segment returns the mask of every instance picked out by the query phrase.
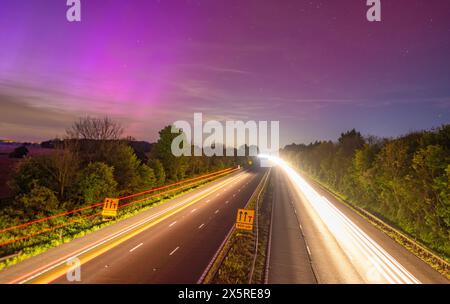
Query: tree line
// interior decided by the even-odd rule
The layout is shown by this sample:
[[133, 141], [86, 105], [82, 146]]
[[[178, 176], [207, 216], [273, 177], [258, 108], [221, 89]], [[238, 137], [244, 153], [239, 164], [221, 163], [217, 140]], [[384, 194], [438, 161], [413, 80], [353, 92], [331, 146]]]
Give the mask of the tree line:
[[102, 202], [105, 197], [116, 197], [130, 194], [202, 174], [237, 165], [245, 166], [249, 160], [245, 157], [174, 157], [170, 149], [173, 138], [179, 135], [171, 132], [171, 126], [164, 127], [159, 133], [159, 140], [153, 144], [137, 142], [132, 138], [123, 138], [124, 130], [120, 124], [109, 118], [97, 118], [85, 117], [75, 122], [66, 132], [66, 139], [43, 143], [47, 147], [54, 147], [52, 153], [26, 157], [20, 161], [9, 184], [15, 196], [10, 205], [5, 207], [0, 214], [2, 226], [7, 226], [11, 219], [30, 220], [91, 204]]
[[383, 139], [372, 136], [364, 137], [355, 130], [342, 133], [337, 142], [319, 141], [307, 145], [301, 144], [293, 144], [285, 147], [283, 153], [296, 167], [317, 179], [336, 192], [341, 194], [352, 203], [371, 211], [433, 249], [450, 257], [450, 125], [445, 125], [439, 128], [425, 131], [413, 132], [397, 138]]

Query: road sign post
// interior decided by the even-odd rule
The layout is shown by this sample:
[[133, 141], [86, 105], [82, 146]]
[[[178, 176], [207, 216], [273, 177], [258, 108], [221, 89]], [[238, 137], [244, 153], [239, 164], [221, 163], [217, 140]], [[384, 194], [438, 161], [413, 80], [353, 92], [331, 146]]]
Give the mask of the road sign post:
[[255, 210], [242, 209], [238, 209], [237, 213], [236, 222], [236, 227], [237, 229], [248, 230], [253, 230], [253, 226]]
[[117, 202], [119, 201], [118, 199], [110, 198], [105, 198], [102, 214], [103, 217], [116, 217], [117, 215], [117, 211], [119, 203]]

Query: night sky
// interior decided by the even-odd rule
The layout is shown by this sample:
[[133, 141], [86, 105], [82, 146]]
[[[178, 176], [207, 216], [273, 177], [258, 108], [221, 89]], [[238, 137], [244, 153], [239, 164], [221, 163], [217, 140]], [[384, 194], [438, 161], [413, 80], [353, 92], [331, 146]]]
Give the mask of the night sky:
[[395, 136], [414, 130], [426, 129], [450, 122], [450, 0], [382, 0], [382, 22], [369, 23], [366, 19], [366, 0], [287, 1], [227, 0], [220, 1], [82, 0], [82, 23], [69, 23], [66, 19], [66, 0], [0, 0], [0, 138], [39, 141], [62, 135], [72, 121], [81, 116], [110, 116], [121, 121], [126, 126], [127, 134], [143, 140], [155, 141], [159, 129], [179, 119], [191, 119], [194, 112], [203, 112], [207, 119], [232, 120], [280, 120], [281, 144], [337, 138], [342, 131], [355, 127], [366, 135]]

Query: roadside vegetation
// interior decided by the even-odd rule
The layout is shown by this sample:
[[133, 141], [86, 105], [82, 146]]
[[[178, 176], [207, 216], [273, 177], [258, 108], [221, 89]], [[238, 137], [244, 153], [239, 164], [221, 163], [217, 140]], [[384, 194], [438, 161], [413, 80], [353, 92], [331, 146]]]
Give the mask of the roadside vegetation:
[[[272, 191], [270, 174], [268, 172], [247, 204], [246, 209], [253, 209], [258, 210], [258, 225], [254, 224], [254, 228], [252, 231], [240, 230], [235, 229], [230, 236], [219, 253], [211, 268], [205, 278], [203, 283], [224, 284], [246, 284], [250, 283], [257, 284], [263, 284], [265, 279], [265, 273], [267, 258], [268, 243], [270, 230], [271, 221]], [[258, 229], [258, 238], [256, 238], [256, 229]], [[256, 253], [255, 249], [256, 241], [258, 248]]]
[[355, 206], [360, 207], [377, 216], [433, 250], [448, 260], [450, 256], [450, 125], [445, 125], [437, 129], [407, 134], [398, 138], [382, 139], [371, 136], [366, 138], [354, 129], [341, 135], [337, 142], [319, 141], [308, 145], [294, 144], [284, 147], [283, 154], [294, 166], [311, 176]]
[[[123, 197], [139, 192], [166, 185], [238, 165], [245, 166], [250, 162], [246, 157], [175, 157], [170, 152], [171, 140], [179, 134], [171, 133], [171, 127], [167, 126], [159, 132], [160, 138], [155, 144], [136, 141], [132, 138], [123, 136], [123, 129], [120, 124], [108, 118], [101, 119], [86, 117], [77, 121], [67, 130], [66, 139], [47, 141], [44, 145], [53, 149], [51, 153], [23, 157], [18, 163], [9, 184], [13, 192], [13, 197], [2, 204], [0, 211], [0, 230], [14, 226], [97, 204], [101, 204], [97, 208], [91, 208], [18, 229], [0, 233], [0, 244], [22, 236], [37, 233], [36, 237], [28, 238], [0, 247], [0, 258], [14, 254], [13, 259], [7, 259], [0, 263], [0, 268], [18, 259], [22, 259], [26, 256], [33, 255], [108, 224], [96, 215], [101, 211], [101, 205], [105, 197]], [[181, 189], [149, 198], [139, 197], [139, 203], [128, 206], [120, 211], [119, 218], [123, 218], [194, 188], [215, 178], [209, 178], [192, 183]]]
[[166, 201], [187, 193], [203, 185], [222, 177], [229, 171], [205, 178], [202, 178], [197, 181], [183, 185], [179, 187], [169, 187], [168, 190], [158, 191], [152, 195], [148, 196], [144, 195], [135, 202], [126, 202], [124, 208], [119, 209], [116, 217], [108, 220], [104, 220], [101, 215], [102, 204], [93, 209], [89, 209], [78, 212], [74, 215], [60, 217], [43, 222], [34, 224], [25, 228], [16, 229], [10, 232], [2, 233], [0, 241], [14, 240], [30, 234], [36, 234], [35, 236], [14, 242], [2, 247], [4, 258], [0, 258], [0, 270], [30, 257], [67, 242], [69, 242], [75, 238], [80, 237], [114, 223], [137, 214]]

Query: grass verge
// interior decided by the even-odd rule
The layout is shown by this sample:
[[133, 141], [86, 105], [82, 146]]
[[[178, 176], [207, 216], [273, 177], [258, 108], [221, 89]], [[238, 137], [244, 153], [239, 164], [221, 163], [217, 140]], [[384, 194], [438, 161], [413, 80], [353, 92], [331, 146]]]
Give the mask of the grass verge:
[[[234, 228], [213, 263], [202, 283], [211, 284], [231, 284], [264, 283], [267, 249], [267, 245], [269, 236], [272, 198], [271, 197], [271, 190], [266, 191], [272, 187], [267, 187], [271, 181], [270, 176], [270, 172], [268, 170], [247, 204], [246, 209], [257, 209], [258, 225], [255, 224], [253, 231], [235, 230]], [[257, 251], [255, 245], [256, 239], [258, 239]]]

